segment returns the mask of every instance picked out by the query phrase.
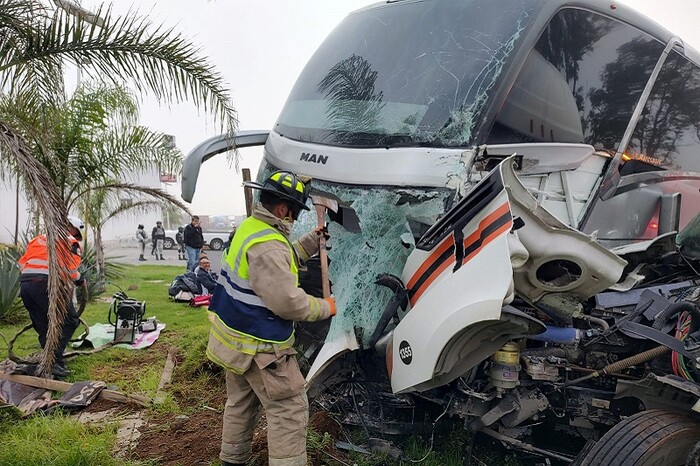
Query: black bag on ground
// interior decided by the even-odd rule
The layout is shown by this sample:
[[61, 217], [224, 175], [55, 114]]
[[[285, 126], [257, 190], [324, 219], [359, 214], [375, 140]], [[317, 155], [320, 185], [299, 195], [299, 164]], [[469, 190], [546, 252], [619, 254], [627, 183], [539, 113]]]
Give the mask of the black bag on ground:
[[194, 295], [202, 294], [202, 290], [194, 272], [190, 271], [186, 273], [175, 277], [168, 290], [168, 295], [174, 298], [182, 291], [191, 293]]

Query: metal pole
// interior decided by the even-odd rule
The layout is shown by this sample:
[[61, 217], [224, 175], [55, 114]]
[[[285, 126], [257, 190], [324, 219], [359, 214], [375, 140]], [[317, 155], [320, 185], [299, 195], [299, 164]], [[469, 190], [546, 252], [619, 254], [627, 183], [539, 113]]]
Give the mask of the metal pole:
[[[252, 189], [248, 187], [244, 187], [244, 192], [246, 207], [246, 216], [251, 216], [252, 212]], [[242, 168], [242, 172], [243, 182], [251, 181], [250, 169], [246, 168]]]

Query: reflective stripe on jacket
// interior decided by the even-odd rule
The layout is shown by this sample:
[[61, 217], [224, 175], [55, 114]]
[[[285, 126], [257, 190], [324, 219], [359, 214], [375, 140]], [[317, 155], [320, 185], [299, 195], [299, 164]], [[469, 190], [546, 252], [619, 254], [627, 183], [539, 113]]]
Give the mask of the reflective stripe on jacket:
[[[25, 252], [19, 260], [22, 275], [43, 275], [48, 277], [49, 273], [47, 241], [45, 235], [39, 235], [30, 241]], [[59, 265], [67, 272], [70, 279], [74, 281], [80, 279], [80, 274], [78, 270], [81, 262], [81, 252], [80, 243], [73, 236], [67, 236], [70, 243], [70, 247], [64, 242], [59, 242], [56, 249]]]
[[282, 344], [293, 341], [294, 326], [293, 321], [281, 318], [268, 309], [250, 285], [247, 252], [249, 248], [257, 244], [269, 241], [278, 241], [288, 245], [290, 257], [290, 272], [296, 277], [298, 271], [294, 248], [283, 234], [264, 222], [253, 217], [249, 217], [239, 227], [228, 252], [222, 263], [221, 272], [211, 300], [209, 309], [215, 313], [221, 324], [244, 337], [250, 337], [264, 342]]

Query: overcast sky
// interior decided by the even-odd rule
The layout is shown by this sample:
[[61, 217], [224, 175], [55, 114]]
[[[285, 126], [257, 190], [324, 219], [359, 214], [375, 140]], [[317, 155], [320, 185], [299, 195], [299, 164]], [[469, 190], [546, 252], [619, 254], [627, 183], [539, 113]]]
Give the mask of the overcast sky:
[[[376, 2], [369, 0], [139, 0], [113, 0], [113, 11], [120, 14], [135, 9], [156, 23], [173, 27], [197, 44], [216, 66], [228, 82], [240, 122], [240, 129], [271, 129], [296, 79], [306, 62], [325, 37], [350, 11]], [[244, 214], [244, 206], [240, 175], [228, 164], [223, 154], [205, 163], [202, 168], [192, 208], [193, 212], [204, 214]], [[201, 141], [218, 133], [218, 129], [209, 118], [199, 115], [191, 103], [165, 108], [147, 99], [141, 106], [141, 124], [176, 136], [176, 143], [186, 154]], [[621, 2], [638, 10], [677, 34], [687, 43], [700, 51], [700, 31], [697, 27], [697, 15], [688, 13], [697, 10], [697, 0], [627, 0]], [[242, 150], [241, 167], [249, 167], [255, 177], [262, 153], [260, 148]], [[81, 0], [80, 5], [95, 10], [103, 2], [98, 0]], [[179, 187], [171, 186], [171, 192], [179, 194]]]

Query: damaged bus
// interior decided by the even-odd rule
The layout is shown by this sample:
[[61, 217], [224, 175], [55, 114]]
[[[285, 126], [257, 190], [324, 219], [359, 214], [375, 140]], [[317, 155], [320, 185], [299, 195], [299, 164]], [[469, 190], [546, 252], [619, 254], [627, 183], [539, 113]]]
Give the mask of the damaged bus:
[[[700, 55], [670, 32], [624, 5], [602, 0], [387, 0], [349, 14], [320, 46], [299, 77], [274, 127], [268, 131], [246, 131], [205, 141], [188, 155], [183, 170], [183, 199], [192, 200], [200, 165], [208, 158], [236, 147], [265, 145], [259, 179], [280, 168], [311, 177], [313, 193], [337, 201], [339, 211], [331, 216], [330, 277], [339, 312], [329, 325], [300, 325], [297, 336], [310, 365], [307, 378], [310, 396], [348, 422], [384, 433], [415, 432], [419, 423], [430, 425], [442, 412], [463, 418], [466, 428], [492, 436], [510, 447], [581, 465], [696, 464], [700, 459], [700, 275]], [[311, 212], [295, 230], [306, 231], [317, 224]]]

